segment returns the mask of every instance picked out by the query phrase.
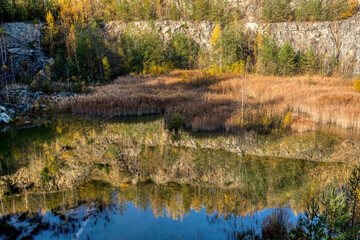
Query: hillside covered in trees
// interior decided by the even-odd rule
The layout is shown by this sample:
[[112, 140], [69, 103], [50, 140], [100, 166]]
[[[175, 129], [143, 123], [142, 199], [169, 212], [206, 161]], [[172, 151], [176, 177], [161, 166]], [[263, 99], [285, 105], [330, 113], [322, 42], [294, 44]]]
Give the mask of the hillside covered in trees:
[[[90, 0], [33, 0], [29, 1], [17, 0], [0, 0], [0, 22], [31, 21], [35, 24], [41, 24], [42, 37], [39, 41], [47, 56], [55, 60], [44, 69], [42, 75], [32, 76], [20, 69], [14, 70], [5, 48], [1, 48], [2, 60], [1, 78], [5, 78], [20, 72], [17, 76], [17, 80], [41, 89], [45, 84], [45, 90], [51, 85], [49, 81], [58, 81], [74, 85], [72, 90], [81, 91], [82, 87], [88, 84], [110, 80], [117, 76], [131, 73], [160, 74], [174, 68], [187, 69], [200, 69], [205, 76], [222, 72], [243, 72], [276, 75], [316, 74], [331, 75], [336, 72], [339, 65], [338, 55], [326, 56], [321, 52], [316, 52], [310, 44], [307, 51], [299, 52], [294, 50], [289, 42], [278, 46], [271, 38], [259, 33], [251, 33], [244, 28], [245, 14], [249, 6], [241, 2], [229, 2], [225, 0], [199, 0], [167, 1], [149, 0], [145, 1], [109, 0], [94, 1]], [[305, 21], [333, 21], [348, 18], [357, 12], [358, 4], [351, 0], [322, 1], [318, 0], [302, 0], [295, 3], [288, 0], [268, 0], [252, 6], [262, 13], [257, 22]], [[171, 37], [171, 41], [165, 41], [155, 28], [155, 24], [150, 24], [144, 29], [135, 29], [130, 23], [134, 21], [155, 21], [157, 20], [196, 21], [206, 21], [213, 22], [215, 26], [211, 34], [211, 46], [204, 47], [194, 42], [191, 35], [179, 33]], [[103, 22], [114, 21], [128, 23], [121, 33], [120, 39], [113, 40], [104, 33]], [[1, 33], [4, 45], [6, 41], [5, 33]], [[40, 43], [29, 43], [35, 49]], [[182, 26], [187, 29], [186, 23]]]

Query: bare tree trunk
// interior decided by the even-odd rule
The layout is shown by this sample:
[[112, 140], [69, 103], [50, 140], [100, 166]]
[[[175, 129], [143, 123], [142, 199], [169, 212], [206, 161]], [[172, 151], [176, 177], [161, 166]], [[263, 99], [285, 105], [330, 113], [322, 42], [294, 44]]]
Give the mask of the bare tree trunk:
[[2, 64], [0, 67], [4, 66], [5, 64], [6, 66], [7, 60], [6, 43], [6, 42], [5, 38], [3, 34], [1, 34], [0, 41], [0, 52]]

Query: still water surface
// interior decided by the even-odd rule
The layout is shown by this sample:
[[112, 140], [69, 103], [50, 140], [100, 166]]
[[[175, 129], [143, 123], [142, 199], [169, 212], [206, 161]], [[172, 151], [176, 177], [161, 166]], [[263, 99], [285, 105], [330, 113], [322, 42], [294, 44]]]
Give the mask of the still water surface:
[[[325, 163], [300, 160], [250, 156], [227, 151], [217, 148], [204, 148], [200, 146], [229, 143], [228, 139], [235, 137], [224, 134], [188, 136], [180, 141], [166, 136], [162, 121], [153, 117], [134, 121], [110, 121], [60, 118], [35, 127], [24, 129], [13, 129], [0, 134], [0, 148], [1, 176], [14, 182], [12, 188], [2, 188], [2, 197], [0, 205], [2, 238], [17, 239], [24, 237], [32, 237], [36, 239], [235, 239], [250, 232], [260, 235], [262, 223], [277, 210], [282, 209], [290, 223], [294, 224], [302, 209], [301, 199], [310, 193], [319, 191], [335, 180], [343, 181], [351, 167], [341, 163]], [[187, 146], [184, 142], [191, 142], [197, 148]]]

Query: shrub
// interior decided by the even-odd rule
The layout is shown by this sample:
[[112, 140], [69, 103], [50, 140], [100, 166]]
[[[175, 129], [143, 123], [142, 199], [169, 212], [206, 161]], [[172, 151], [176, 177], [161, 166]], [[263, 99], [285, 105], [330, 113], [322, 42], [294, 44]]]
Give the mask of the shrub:
[[239, 60], [241, 61], [238, 61], [233, 64], [228, 68], [228, 72], [229, 72], [241, 75], [242, 73], [243, 75], [246, 71], [246, 64], [243, 60]]
[[170, 42], [167, 51], [169, 58], [174, 64], [177, 68], [184, 69], [190, 69], [194, 67], [197, 60], [197, 56], [199, 51], [199, 47], [191, 37], [181, 33], [180, 34], [176, 34], [172, 40]]
[[186, 85], [193, 87], [202, 87], [207, 86], [216, 82], [217, 82], [215, 75], [218, 73], [221, 73], [221, 68], [216, 66], [214, 66], [208, 70], [204, 70], [200, 72], [196, 73], [183, 73], [180, 79], [181, 82]]
[[345, 191], [337, 190], [333, 185], [327, 190], [325, 191], [320, 199], [312, 197], [305, 199], [305, 210], [304, 214], [298, 218], [296, 228], [291, 231], [292, 239], [333, 239], [332, 236], [340, 236], [344, 239], [356, 239], [358, 232], [353, 226], [349, 224], [351, 216], [352, 207], [347, 204], [352, 204], [352, 200], [346, 197]]
[[354, 85], [354, 90], [358, 92], [360, 92], [360, 79], [356, 79], [358, 80], [355, 80]]
[[288, 111], [284, 118], [283, 118], [282, 122], [282, 126], [285, 128], [289, 128], [294, 119], [293, 118], [291, 115], [292, 115], [291, 111]]
[[104, 164], [98, 163], [94, 165], [96, 166], [94, 167], [98, 167], [96, 168], [101, 171], [102, 170], [104, 169], [107, 175], [108, 173], [109, 175], [110, 169], [110, 165], [108, 164]]
[[181, 114], [177, 113], [174, 113], [170, 118], [167, 123], [167, 128], [169, 131], [173, 131], [178, 132], [180, 129], [184, 129], [185, 127], [185, 119]]
[[104, 167], [106, 174], [109, 174], [110, 170], [110, 165], [109, 164], [105, 164]]
[[104, 76], [105, 74], [104, 78], [105, 80], [109, 80], [111, 76], [111, 70], [110, 65], [108, 61], [107, 57], [104, 57], [102, 60], [104, 71]]
[[153, 64], [150, 66], [148, 66], [144, 65], [143, 74], [149, 74], [154, 76], [158, 76], [166, 73], [170, 71], [169, 70], [173, 69], [173, 65], [172, 64], [164, 63], [159, 64], [161, 65], [157, 64]]
[[326, 20], [337, 20], [344, 19], [350, 17], [356, 13], [358, 9], [358, 4], [356, 1], [352, 0], [334, 0], [327, 2], [327, 7], [326, 5], [327, 10], [326, 14], [327, 18]]
[[[342, 19], [350, 17], [354, 15], [358, 10], [358, 3], [354, 0], [330, 0], [326, 1], [316, 0], [301, 0], [296, 2], [295, 10], [294, 13], [296, 21], [333, 21]], [[282, 22], [292, 20], [294, 17], [291, 11], [290, 6], [290, 0], [265, 0], [262, 10], [262, 20], [269, 22]]]

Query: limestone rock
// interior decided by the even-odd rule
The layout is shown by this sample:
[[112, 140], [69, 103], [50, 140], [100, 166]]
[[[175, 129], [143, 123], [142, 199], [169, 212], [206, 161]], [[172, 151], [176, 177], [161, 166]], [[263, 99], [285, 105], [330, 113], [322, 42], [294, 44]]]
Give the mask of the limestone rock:
[[[15, 22], [11, 23], [5, 23], [0, 25], [0, 28], [3, 30], [0, 36], [0, 42], [5, 43], [5, 52], [0, 51], [0, 53], [5, 61], [6, 62], [0, 62], [0, 64], [8, 66], [6, 75], [9, 81], [13, 81], [25, 73], [30, 74], [30, 78], [36, 74], [39, 70], [43, 70], [46, 64], [50, 64], [52, 60], [46, 57], [41, 46], [41, 39], [42, 35], [41, 28], [42, 24], [38, 24], [21, 22]], [[4, 73], [0, 71], [0, 79], [3, 77]]]
[[289, 42], [293, 45], [295, 50], [306, 51], [310, 46], [318, 53], [327, 58], [334, 56], [339, 58], [343, 72], [347, 74], [360, 75], [360, 15], [344, 20], [335, 22], [324, 22], [302, 23], [295, 22], [275, 23], [266, 24], [250, 22], [245, 24], [245, 29], [252, 32], [261, 33], [262, 35], [272, 37], [279, 46], [283, 45], [285, 42]]
[[[211, 34], [215, 26], [215, 23], [205, 21], [201, 22], [181, 21], [163, 20], [159, 20], [155, 22], [155, 27], [160, 34], [166, 42], [169, 42], [175, 35], [179, 33], [183, 33], [189, 35], [193, 38], [196, 43], [205, 48], [210, 46], [210, 40]], [[150, 26], [151, 22], [143, 21], [135, 22], [127, 24], [113, 21], [113, 22], [104, 23], [103, 26], [104, 32], [110, 37], [114, 39], [120, 39], [121, 35], [122, 35], [125, 28], [130, 26], [140, 31]]]
[[0, 123], [6, 123], [6, 124], [10, 122], [11, 120], [11, 119], [7, 113], [3, 112], [4, 113], [0, 113]]

